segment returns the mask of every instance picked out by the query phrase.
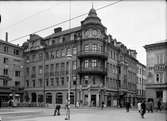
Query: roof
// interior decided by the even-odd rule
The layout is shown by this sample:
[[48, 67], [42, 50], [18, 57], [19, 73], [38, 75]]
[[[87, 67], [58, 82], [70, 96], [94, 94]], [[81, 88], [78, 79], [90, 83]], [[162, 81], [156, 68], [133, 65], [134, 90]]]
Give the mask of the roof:
[[0, 39], [0, 43], [7, 44], [7, 45], [15, 47], [21, 49], [21, 47], [17, 45], [13, 44], [9, 42], [7, 42], [3, 40]]
[[81, 26], [77, 26], [79, 27], [76, 27], [62, 31], [55, 33], [54, 33], [50, 35], [45, 37], [44, 39], [47, 39], [59, 36], [63, 35], [74, 32], [81, 30]]
[[154, 47], [159, 47], [160, 46], [167, 47], [167, 39], [163, 40], [161, 40], [151, 44], [145, 45], [144, 48], [146, 49]]

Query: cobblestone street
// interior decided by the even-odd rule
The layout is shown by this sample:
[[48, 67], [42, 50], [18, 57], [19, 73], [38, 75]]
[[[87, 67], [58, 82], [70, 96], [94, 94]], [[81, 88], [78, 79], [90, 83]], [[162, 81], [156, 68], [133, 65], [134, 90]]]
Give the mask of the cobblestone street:
[[[143, 120], [141, 117], [137, 111], [138, 110], [129, 110], [131, 111], [127, 113], [125, 110], [126, 109], [121, 109], [109, 108], [102, 110], [99, 108], [84, 108], [82, 109], [71, 109], [71, 121], [113, 121], [155, 121], [166, 121], [167, 118], [166, 113], [165, 111], [162, 112], [146, 113], [145, 117]], [[65, 119], [65, 111], [63, 108], [61, 111], [61, 115], [59, 116], [53, 116], [53, 113], [54, 109], [44, 108], [20, 108], [16, 109], [2, 109], [0, 110], [0, 114], [2, 118], [2, 121], [53, 121], [57, 120], [60, 121], [64, 121]]]

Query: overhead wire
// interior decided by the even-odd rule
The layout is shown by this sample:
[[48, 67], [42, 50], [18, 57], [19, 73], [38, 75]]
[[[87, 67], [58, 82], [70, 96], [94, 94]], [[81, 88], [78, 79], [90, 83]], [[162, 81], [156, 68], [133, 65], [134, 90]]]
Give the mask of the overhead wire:
[[[32, 33], [31, 34], [35, 34], [40, 32], [54, 27], [62, 24], [75, 19], [83, 16], [88, 14], [88, 12], [86, 13], [84, 13], [80, 15], [74, 17], [63, 21], [56, 24], [52, 25], [49, 26], [39, 30]], [[120, 0], [115, 2], [114, 2], [101, 7], [96, 9], [96, 11], [97, 11], [110, 6], [118, 3], [124, 0]], [[13, 42], [20, 39], [24, 38], [30, 35], [30, 34], [28, 34], [17, 38], [10, 41], [8, 42]]]

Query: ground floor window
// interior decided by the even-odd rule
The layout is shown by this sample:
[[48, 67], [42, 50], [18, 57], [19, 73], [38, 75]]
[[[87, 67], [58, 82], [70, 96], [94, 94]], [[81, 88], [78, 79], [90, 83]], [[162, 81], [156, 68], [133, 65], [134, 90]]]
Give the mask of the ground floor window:
[[70, 104], [74, 104], [74, 93], [72, 91], [70, 94]]
[[38, 95], [38, 102], [43, 102], [43, 95]]
[[163, 96], [163, 92], [161, 91], [156, 91], [156, 97], [158, 98], [162, 98]]
[[47, 93], [46, 96], [46, 103], [52, 104], [52, 94], [51, 93]]
[[62, 93], [57, 93], [56, 96], [56, 104], [63, 104], [63, 97]]

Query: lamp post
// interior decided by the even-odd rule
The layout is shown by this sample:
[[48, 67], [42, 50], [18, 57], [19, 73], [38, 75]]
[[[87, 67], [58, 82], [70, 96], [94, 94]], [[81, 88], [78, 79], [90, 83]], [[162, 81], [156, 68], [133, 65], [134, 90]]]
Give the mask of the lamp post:
[[67, 103], [66, 112], [66, 116], [65, 120], [70, 120], [70, 90], [71, 92], [70, 86], [71, 84], [70, 73], [71, 75], [70, 70], [70, 61], [72, 57], [72, 55], [70, 54], [67, 55], [67, 60], [69, 60], [69, 67], [68, 72], [69, 70], [68, 77], [69, 77], [68, 84], [68, 96]]

